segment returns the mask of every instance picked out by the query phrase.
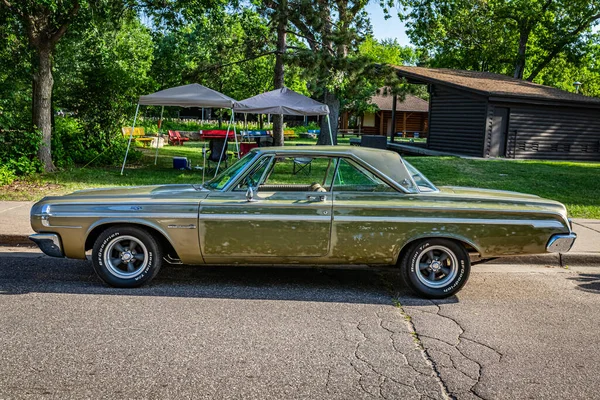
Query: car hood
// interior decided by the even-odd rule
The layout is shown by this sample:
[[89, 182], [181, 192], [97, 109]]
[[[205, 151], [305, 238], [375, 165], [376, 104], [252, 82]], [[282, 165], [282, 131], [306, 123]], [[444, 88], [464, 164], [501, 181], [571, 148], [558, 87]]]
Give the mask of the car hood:
[[114, 201], [133, 201], [143, 199], [156, 199], [178, 197], [184, 197], [203, 198], [202, 193], [209, 193], [198, 185], [184, 184], [167, 184], [165, 185], [131, 186], [105, 188], [87, 189], [74, 192], [64, 196], [58, 197], [69, 201], [77, 200], [90, 201], [101, 201], [105, 200]]

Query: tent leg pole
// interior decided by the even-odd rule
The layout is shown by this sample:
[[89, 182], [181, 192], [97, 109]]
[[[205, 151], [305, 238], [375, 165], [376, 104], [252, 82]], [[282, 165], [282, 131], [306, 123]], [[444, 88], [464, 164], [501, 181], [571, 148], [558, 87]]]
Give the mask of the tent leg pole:
[[225, 141], [217, 166], [215, 173], [215, 178], [218, 173], [221, 161], [223, 157], [223, 154], [226, 153], [227, 149], [228, 141], [228, 136], [232, 122], [233, 114], [233, 108], [232, 111], [232, 116], [229, 121], [227, 128], [226, 134]]
[[202, 185], [204, 184], [205, 180], [206, 161], [206, 142], [203, 142], [203, 148], [202, 152], [203, 156], [203, 160], [202, 177]]
[[331, 141], [331, 145], [333, 145], [335, 144], [333, 140], [331, 124], [330, 118], [328, 113], [327, 115], [327, 117], [329, 132], [330, 139]]
[[131, 130], [127, 148], [122, 167], [121, 171], [121, 175], [123, 175], [126, 162], [132, 139], [139, 110], [139, 108], [140, 104], [138, 103], [135, 114], [132, 128]]
[[[157, 165], [157, 161], [160, 137], [160, 127], [159, 127], [157, 135], [157, 140], [155, 158], [155, 165]], [[161, 111], [160, 118], [159, 120], [162, 125], [163, 111], [164, 113], [164, 106], [162, 106]]]
[[240, 159], [240, 158], [239, 151], [240, 153], [239, 144], [237, 139], [237, 135], [235, 121], [235, 117], [233, 109], [232, 110], [233, 129], [236, 148], [236, 154], [238, 159]]

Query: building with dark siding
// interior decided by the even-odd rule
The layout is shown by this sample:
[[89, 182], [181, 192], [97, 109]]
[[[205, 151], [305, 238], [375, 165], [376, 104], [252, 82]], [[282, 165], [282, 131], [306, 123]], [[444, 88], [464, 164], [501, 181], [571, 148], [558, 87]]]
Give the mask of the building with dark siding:
[[[412, 95], [406, 95], [404, 100], [397, 99], [396, 108], [396, 125], [394, 130], [395, 136], [408, 137], [410, 138], [415, 137], [426, 138], [428, 130], [428, 109], [429, 105], [428, 101]], [[365, 112], [359, 120], [358, 132], [362, 134], [391, 136], [392, 132], [392, 121], [393, 95], [376, 94], [368, 101], [377, 107], [377, 111], [373, 112]], [[341, 129], [348, 131], [350, 115], [346, 110], [340, 117], [340, 125]]]
[[[410, 137], [418, 136], [426, 139], [428, 130], [428, 108], [429, 106], [427, 101], [412, 95], [406, 95], [403, 101], [398, 100], [396, 104], [396, 125], [394, 130], [395, 136]], [[374, 113], [365, 113], [361, 119], [361, 131], [365, 134], [383, 134], [390, 136], [392, 132], [392, 118], [393, 96], [389, 95], [377, 94], [370, 99], [370, 103], [377, 106], [378, 111]]]
[[427, 147], [432, 150], [479, 157], [502, 157], [520, 159], [532, 159], [600, 161], [600, 98], [589, 97], [493, 73], [404, 66], [398, 66], [397, 73], [411, 83], [428, 85], [430, 96], [429, 105], [428, 142]]

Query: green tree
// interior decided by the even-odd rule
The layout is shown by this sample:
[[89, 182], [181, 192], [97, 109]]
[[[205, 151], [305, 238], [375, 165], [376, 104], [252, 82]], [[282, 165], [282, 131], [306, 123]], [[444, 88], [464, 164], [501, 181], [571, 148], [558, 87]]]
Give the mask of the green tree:
[[600, 97], [600, 34], [596, 38], [590, 46], [585, 55], [580, 58], [570, 58], [565, 54], [561, 54], [552, 60], [548, 65], [536, 78], [536, 82], [546, 85], [553, 86], [568, 91], [575, 91], [574, 82], [577, 81], [582, 84], [578, 92], [587, 96]]
[[[250, 8], [243, 8], [234, 13], [222, 11], [218, 13], [214, 10], [203, 15], [198, 15], [186, 22], [182, 21], [171, 30], [155, 30], [154, 35], [155, 49], [154, 62], [151, 74], [156, 83], [156, 88], [164, 88], [194, 82], [200, 83], [240, 100], [273, 89], [273, 70], [275, 62], [275, 36], [266, 19]], [[286, 70], [285, 85], [301, 92], [306, 92], [305, 83], [301, 78], [299, 68], [292, 66]]]
[[88, 23], [79, 25], [75, 24], [57, 48], [55, 71], [57, 87], [55, 91], [55, 103], [62, 108], [75, 112], [79, 129], [68, 136], [58, 138], [63, 146], [78, 150], [70, 153], [78, 156], [72, 161], [77, 163], [89, 161], [112, 145], [116, 133], [120, 134], [120, 128], [132, 114], [139, 95], [144, 94], [153, 89], [152, 80], [149, 74], [152, 64], [154, 47], [149, 29], [141, 24], [136, 13], [131, 10], [125, 10], [116, 18], [104, 18], [94, 21], [92, 30]]
[[358, 52], [370, 58], [373, 62], [394, 65], [416, 65], [419, 60], [418, 53], [413, 47], [400, 45], [396, 39], [384, 39], [380, 41], [369, 35], [364, 40], [358, 47]]
[[520, 79], [526, 76], [531, 82], [557, 57], [562, 54], [568, 57], [581, 56], [581, 49], [586, 48], [591, 38], [591, 28], [600, 22], [600, 2], [584, 0], [443, 0], [398, 0], [402, 7], [400, 18], [406, 22], [409, 38], [421, 49], [431, 49], [433, 58], [432, 65], [489, 71], [510, 74]]
[[386, 39], [379, 41], [369, 35], [365, 39], [359, 46], [358, 51], [360, 55], [368, 60], [373, 65], [378, 66], [377, 73], [370, 75], [363, 76], [362, 82], [356, 86], [360, 91], [354, 98], [346, 102], [345, 110], [346, 109], [359, 114], [366, 111], [373, 112], [373, 106], [368, 100], [377, 93], [387, 95], [391, 95], [396, 94], [400, 101], [404, 100], [405, 95], [410, 93], [426, 99], [428, 96], [425, 85], [415, 85], [409, 84], [402, 80], [397, 79], [396, 74], [391, 66], [398, 65], [416, 65], [419, 61], [419, 54], [412, 46], [401, 46], [396, 39]]
[[[367, 0], [322, 0], [315, 2], [305, 0], [287, 1], [287, 10], [280, 1], [269, 1], [263, 3], [267, 9], [273, 10], [271, 21], [275, 21], [277, 16], [285, 11], [285, 18], [289, 23], [289, 38], [297, 38], [302, 41], [296, 45], [286, 45], [285, 65], [296, 65], [302, 67], [308, 83], [308, 87], [313, 96], [328, 105], [330, 112], [332, 135], [335, 141], [337, 130], [337, 122], [340, 110], [344, 105], [342, 99], [346, 99], [359, 92], [355, 84], [364, 76], [373, 72], [373, 65], [369, 64], [367, 58], [361, 57], [357, 49], [364, 36], [370, 32], [370, 22], [364, 9], [367, 4]], [[324, 117], [321, 122], [320, 144], [329, 144], [329, 127], [327, 121]]]
[[19, 25], [19, 20], [5, 8], [0, 7], [0, 126], [0, 131], [11, 130], [18, 130], [22, 133], [30, 128], [31, 114], [31, 54], [26, 40], [22, 40], [18, 33]]
[[20, 0], [16, 1], [2, 0], [0, 4], [8, 10], [18, 21], [18, 26], [20, 34], [28, 38], [28, 43], [33, 51], [32, 73], [33, 89], [33, 102], [32, 113], [33, 125], [42, 132], [42, 143], [38, 151], [38, 156], [46, 172], [54, 169], [51, 154], [51, 118], [52, 114], [51, 101], [53, 85], [52, 62], [54, 50], [56, 45], [66, 32], [68, 27], [76, 17], [82, 5], [83, 0]]

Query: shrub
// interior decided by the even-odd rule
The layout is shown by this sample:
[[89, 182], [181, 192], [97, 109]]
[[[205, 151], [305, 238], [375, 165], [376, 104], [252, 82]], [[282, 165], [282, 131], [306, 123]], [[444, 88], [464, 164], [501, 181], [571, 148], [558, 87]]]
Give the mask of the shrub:
[[0, 186], [7, 185], [11, 184], [16, 178], [16, 176], [14, 172], [6, 165], [2, 165], [1, 167], [0, 165]]
[[[55, 122], [55, 129], [53, 137], [53, 156], [55, 165], [62, 168], [66, 168], [75, 165], [85, 165], [90, 164], [94, 165], [111, 166], [119, 165], [123, 161], [127, 146], [127, 139], [122, 136], [120, 132], [108, 138], [104, 135], [100, 135], [86, 131], [76, 119], [68, 117], [57, 118]], [[141, 152], [135, 150], [132, 145], [129, 154], [128, 159], [133, 162], [138, 161], [142, 156]]]
[[41, 132], [37, 131], [30, 132], [23, 130], [10, 130], [6, 131], [0, 131], [0, 164], [9, 169], [17, 175], [29, 175], [41, 171], [41, 165], [36, 155], [41, 141]]
[[314, 122], [309, 122], [309, 124], [305, 126], [303, 125], [288, 128], [292, 130], [296, 133], [304, 133], [309, 131], [307, 130], [319, 130], [320, 128], [318, 124]]

